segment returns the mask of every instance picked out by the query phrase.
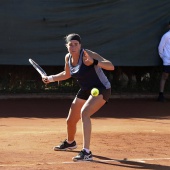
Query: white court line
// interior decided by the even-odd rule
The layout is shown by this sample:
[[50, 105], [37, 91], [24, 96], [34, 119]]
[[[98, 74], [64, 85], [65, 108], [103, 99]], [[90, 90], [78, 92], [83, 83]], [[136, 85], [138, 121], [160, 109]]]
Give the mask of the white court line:
[[0, 167], [17, 167], [21, 166], [24, 167], [29, 166], [33, 166], [37, 164], [0, 164]]
[[145, 160], [143, 161], [152, 160], [170, 160], [170, 158], [143, 158], [139, 159], [130, 159], [133, 160]]
[[[79, 161], [75, 162], [73, 161], [65, 162], [61, 162], [64, 164], [68, 164], [83, 163], [98, 163], [102, 162], [100, 163], [105, 162], [127, 162], [125, 161], [129, 162], [133, 161], [134, 162], [145, 163], [145, 161], [149, 161], [162, 160], [170, 160], [170, 158], [148, 158], [132, 159], [125, 158], [121, 160], [116, 159], [102, 160], [85, 161]], [[21, 167], [30, 166], [43, 165], [47, 164], [45, 165], [52, 165], [59, 164], [59, 162], [47, 162], [45, 163], [39, 162], [35, 164], [27, 163], [29, 164], [0, 164], [0, 167]]]
[[26, 167], [30, 166], [43, 165], [54, 165], [59, 163], [55, 162], [48, 162], [44, 163], [38, 162], [40, 163], [32, 164], [27, 163], [29, 164], [0, 164], [0, 167]]
[[89, 163], [94, 162], [92, 163], [99, 162], [119, 162], [116, 160], [92, 160], [90, 161], [74, 161], [64, 162], [61, 163], [65, 164], [69, 164], [82, 163]]
[[78, 161], [76, 162], [72, 161], [66, 162], [62, 162], [63, 164], [67, 164], [82, 163], [88, 163], [93, 162], [91, 163], [100, 162], [123, 162], [127, 161], [128, 162], [133, 162], [131, 161], [135, 162], [144, 163], [147, 161], [163, 160], [170, 160], [170, 158], [147, 158], [133, 159], [129, 159], [125, 158], [122, 160], [111, 159], [109, 160], [99, 160], [85, 161]]
[[[64, 164], [68, 164], [81, 163], [92, 163], [90, 162], [94, 163], [98, 163], [102, 162], [100, 163], [105, 162], [121, 162], [125, 161], [123, 162], [128, 161], [133, 161], [131, 160], [121, 160], [111, 159], [109, 160], [99, 160], [85, 161], [79, 161], [75, 162], [73, 161], [65, 162], [61, 162]], [[141, 163], [145, 162], [145, 161], [138, 159], [134, 160], [136, 162], [141, 162]]]

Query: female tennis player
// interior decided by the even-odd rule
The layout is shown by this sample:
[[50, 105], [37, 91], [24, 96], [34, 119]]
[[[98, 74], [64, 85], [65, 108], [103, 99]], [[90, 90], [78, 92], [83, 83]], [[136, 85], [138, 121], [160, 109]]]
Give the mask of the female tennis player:
[[[68, 114], [67, 121], [67, 139], [59, 145], [54, 147], [54, 151], [67, 150], [71, 150], [77, 148], [76, 141], [75, 142], [76, 126], [77, 122], [81, 119], [82, 120], [83, 138], [83, 148], [77, 156], [73, 157], [73, 161], [87, 161], [92, 160], [92, 153], [90, 150], [91, 126], [91, 121], [90, 117], [96, 112], [108, 101], [111, 94], [111, 85], [109, 81], [104, 73], [102, 69], [109, 70], [114, 70], [114, 67], [112, 63], [94, 52], [87, 49], [82, 49], [81, 42], [81, 37], [77, 34], [73, 33], [65, 37], [66, 42], [66, 46], [68, 50], [68, 52], [65, 57], [65, 67], [64, 71], [58, 74], [54, 75], [47, 76], [42, 79], [44, 83], [48, 83], [52, 82], [65, 80], [71, 77], [75, 78], [80, 86], [80, 89], [74, 99], [72, 103]], [[95, 97], [91, 95], [91, 89], [95, 87], [99, 90], [99, 95]]]

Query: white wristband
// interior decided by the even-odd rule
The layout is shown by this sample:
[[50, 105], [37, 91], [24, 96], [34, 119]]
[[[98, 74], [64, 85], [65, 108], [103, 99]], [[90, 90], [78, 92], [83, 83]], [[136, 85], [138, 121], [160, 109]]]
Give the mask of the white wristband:
[[48, 76], [49, 83], [50, 82], [54, 82], [53, 76]]

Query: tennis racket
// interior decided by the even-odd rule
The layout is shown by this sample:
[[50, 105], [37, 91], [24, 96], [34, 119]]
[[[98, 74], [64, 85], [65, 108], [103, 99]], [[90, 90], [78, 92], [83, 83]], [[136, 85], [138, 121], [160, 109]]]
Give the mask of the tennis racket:
[[30, 64], [34, 67], [41, 76], [42, 77], [47, 76], [46, 72], [33, 60], [31, 59], [29, 59]]

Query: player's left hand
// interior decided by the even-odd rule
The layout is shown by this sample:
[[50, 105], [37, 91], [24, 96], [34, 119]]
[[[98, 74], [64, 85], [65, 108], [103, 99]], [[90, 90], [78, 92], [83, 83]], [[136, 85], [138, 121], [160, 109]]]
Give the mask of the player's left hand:
[[90, 57], [90, 56], [84, 49], [84, 53], [83, 60], [85, 65], [89, 66], [93, 64], [93, 62], [94, 62], [92, 57]]

